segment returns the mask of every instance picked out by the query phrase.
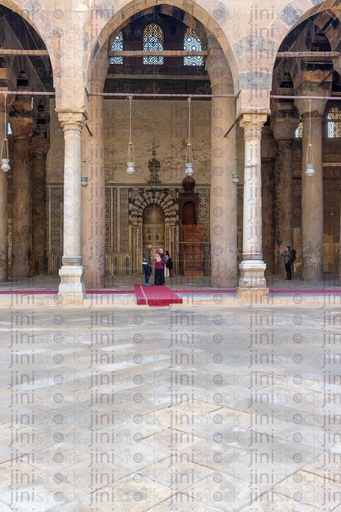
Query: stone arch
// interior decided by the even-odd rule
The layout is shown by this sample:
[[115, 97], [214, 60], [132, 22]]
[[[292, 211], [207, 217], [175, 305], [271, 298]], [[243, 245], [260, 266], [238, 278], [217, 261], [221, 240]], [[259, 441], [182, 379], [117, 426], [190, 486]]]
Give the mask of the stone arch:
[[165, 216], [165, 221], [171, 225], [175, 225], [177, 221], [178, 215], [178, 207], [173, 198], [167, 191], [159, 190], [155, 192], [150, 190], [146, 190], [136, 195], [133, 201], [130, 213], [130, 221], [134, 224], [138, 223], [142, 220], [143, 214], [144, 209], [149, 205], [154, 203], [159, 205], [164, 210]]
[[[335, 22], [340, 26], [341, 10], [338, 0], [335, 0], [331, 3], [321, 2], [302, 12], [302, 3], [297, 0], [290, 5], [290, 10], [286, 4], [282, 10], [278, 12], [271, 22], [268, 28], [270, 36], [269, 43], [273, 52], [273, 56], [272, 69], [274, 69], [275, 61], [278, 49], [289, 33], [310, 17], [314, 17], [313, 24], [319, 14], [324, 15], [324, 30], [329, 40], [332, 50], [339, 50], [339, 38], [333, 39], [338, 32], [335, 28]], [[329, 24], [327, 23], [326, 14], [331, 18]], [[330, 34], [327, 33], [330, 27]]]
[[41, 38], [48, 52], [52, 64], [53, 60], [53, 55], [52, 48], [50, 47], [51, 37], [51, 33], [53, 32], [53, 28], [51, 21], [50, 11], [42, 6], [39, 1], [33, 0], [28, 3], [26, 0], [2, 0], [1, 5], [10, 9], [20, 16], [34, 28], [34, 29]]
[[133, 256], [132, 263], [132, 273], [141, 272], [141, 256], [143, 252], [143, 235], [142, 231], [143, 225], [143, 213], [146, 207], [152, 204], [157, 204], [163, 209], [165, 218], [165, 247], [172, 247], [177, 250], [179, 239], [178, 227], [179, 225], [179, 215], [178, 204], [172, 195], [166, 190], [144, 190], [138, 192], [132, 200], [129, 215], [129, 221], [132, 231], [132, 252]]
[[[227, 39], [226, 33], [234, 34], [238, 32], [235, 27], [237, 21], [232, 10], [225, 6], [218, 0], [212, 0], [208, 10], [192, 0], [164, 0], [161, 5], [167, 9], [167, 14], [176, 16], [176, 12], [180, 9], [186, 13], [186, 22], [195, 27], [195, 20], [198, 20], [216, 39], [220, 45], [229, 63], [233, 78], [235, 92], [239, 91], [238, 74], [238, 66], [237, 57], [233, 49], [233, 35], [231, 41]], [[95, 35], [91, 32], [94, 36], [91, 41], [91, 50], [87, 72], [87, 85], [90, 91], [90, 83], [94, 68], [96, 65], [96, 59], [101, 49], [110, 39], [110, 35], [116, 30], [120, 29], [129, 22], [132, 17], [139, 13], [160, 5], [159, 0], [145, 0], [144, 4], [142, 9], [136, 9], [135, 5], [135, 1], [129, 1], [116, 12], [111, 11], [99, 2], [95, 11], [91, 11], [91, 21], [89, 20], [89, 26], [97, 24], [98, 30]], [[224, 30], [221, 28], [224, 24]]]

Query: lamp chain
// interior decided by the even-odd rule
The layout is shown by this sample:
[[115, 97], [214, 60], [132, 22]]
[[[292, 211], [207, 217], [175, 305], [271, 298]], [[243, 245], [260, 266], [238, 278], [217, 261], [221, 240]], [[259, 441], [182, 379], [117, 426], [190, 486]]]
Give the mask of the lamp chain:
[[[7, 94], [5, 93], [3, 93], [5, 98], [4, 107], [4, 137], [2, 145], [1, 158], [8, 158], [7, 147]], [[5, 154], [4, 156], [4, 152], [5, 150]]]
[[309, 99], [309, 138], [308, 143], [310, 147], [311, 145], [311, 99]]
[[189, 97], [188, 100], [188, 143], [190, 146], [191, 142], [190, 142], [191, 140], [191, 97]]
[[129, 144], [131, 144], [132, 134], [132, 121], [131, 117], [132, 107], [132, 96], [130, 95], [128, 99], [129, 99]]

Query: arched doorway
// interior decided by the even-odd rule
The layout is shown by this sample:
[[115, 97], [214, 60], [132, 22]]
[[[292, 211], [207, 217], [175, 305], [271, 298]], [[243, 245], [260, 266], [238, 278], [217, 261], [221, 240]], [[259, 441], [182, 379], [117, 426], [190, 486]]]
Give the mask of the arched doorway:
[[160, 190], [153, 195], [150, 191], [145, 190], [135, 196], [132, 201], [129, 222], [132, 228], [131, 235], [132, 273], [141, 272], [141, 256], [143, 252], [143, 247], [148, 243], [152, 243], [154, 249], [161, 247], [166, 250], [168, 250], [174, 255], [178, 254], [179, 236], [179, 215], [177, 202], [166, 190]]
[[164, 248], [165, 240], [165, 215], [163, 209], [158, 204], [152, 203], [146, 207], [143, 213], [143, 244], [144, 246], [151, 243], [155, 249], [159, 248]]

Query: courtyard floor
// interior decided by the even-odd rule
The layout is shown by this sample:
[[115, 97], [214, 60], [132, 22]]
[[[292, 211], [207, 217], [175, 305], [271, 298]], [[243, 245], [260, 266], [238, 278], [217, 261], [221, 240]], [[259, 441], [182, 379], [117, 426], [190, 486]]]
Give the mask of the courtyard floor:
[[[291, 512], [341, 511], [341, 348], [341, 320], [340, 299], [335, 282], [317, 284], [315, 294], [302, 286], [302, 294], [288, 288], [300, 284], [281, 281], [278, 294], [267, 304], [242, 307], [232, 298], [194, 306], [189, 300], [180, 306], [154, 308], [119, 302], [113, 305], [91, 303], [82, 308], [36, 307], [36, 302], [0, 304], [1, 359], [0, 364], [0, 415], [1, 429], [0, 452], [0, 510], [26, 512], [145, 512], [149, 511], [248, 512], [272, 511]], [[53, 290], [53, 283], [45, 281], [46, 289]], [[182, 283], [185, 290], [191, 286], [189, 281]]]

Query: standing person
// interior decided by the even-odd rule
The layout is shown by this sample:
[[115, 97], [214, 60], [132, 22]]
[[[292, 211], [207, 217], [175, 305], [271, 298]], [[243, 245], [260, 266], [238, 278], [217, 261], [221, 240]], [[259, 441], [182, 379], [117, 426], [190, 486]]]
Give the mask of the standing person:
[[165, 259], [165, 255], [162, 248], [160, 248], [156, 251], [155, 259], [155, 263], [154, 284], [157, 285], [164, 285], [165, 283], [164, 269]]
[[151, 286], [148, 282], [150, 277], [152, 273], [151, 259], [152, 255], [151, 254], [152, 249], [152, 245], [153, 244], [149, 243], [144, 250], [143, 258], [143, 262], [142, 263], [145, 276], [145, 279], [144, 286]]
[[290, 258], [290, 246], [286, 246], [284, 250], [282, 248], [280, 252], [283, 257], [284, 257], [284, 261], [286, 273], [287, 278], [286, 276], [285, 280], [291, 280], [292, 278], [292, 264]]
[[165, 251], [165, 256], [166, 262], [165, 267], [166, 265], [165, 273], [165, 277], [173, 277], [173, 262], [168, 251]]

